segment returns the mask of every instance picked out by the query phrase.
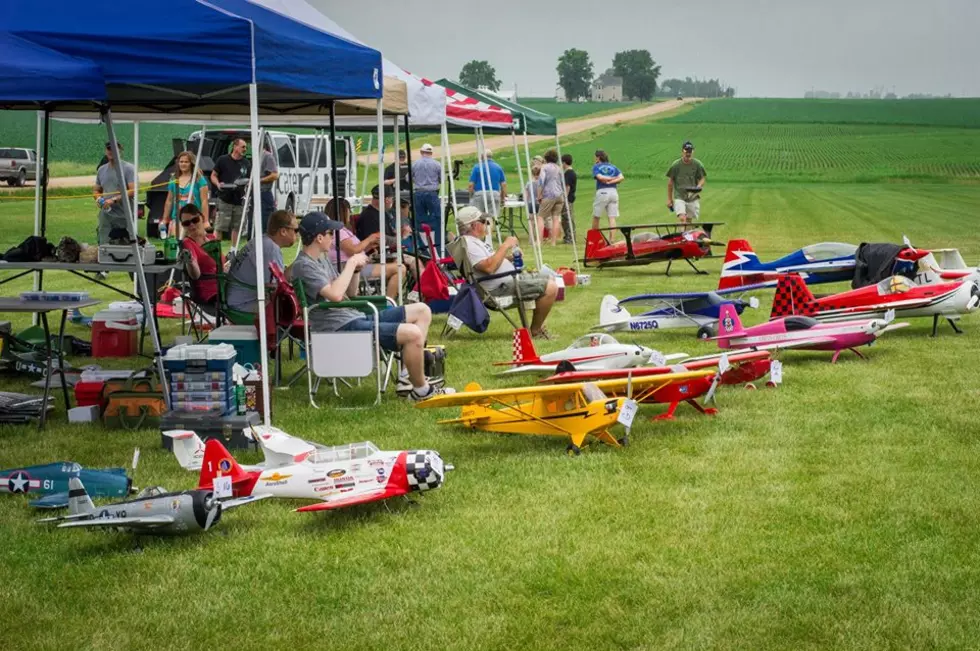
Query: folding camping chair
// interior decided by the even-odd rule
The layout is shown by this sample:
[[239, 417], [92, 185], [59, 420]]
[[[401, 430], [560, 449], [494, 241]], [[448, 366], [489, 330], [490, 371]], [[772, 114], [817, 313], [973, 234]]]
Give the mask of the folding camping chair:
[[[319, 409], [314, 399], [322, 378], [332, 380], [335, 396], [341, 397], [339, 383], [351, 386], [345, 379], [352, 378], [361, 380], [375, 372], [377, 377], [376, 396], [371, 406], [380, 404], [382, 394], [387, 388], [392, 372], [395, 368], [393, 354], [381, 348], [379, 335], [380, 311], [394, 305], [393, 301], [383, 296], [373, 296], [338, 302], [322, 301], [310, 306], [301, 282], [297, 280], [294, 286], [296, 296], [302, 308], [306, 366], [310, 404]], [[374, 320], [374, 330], [367, 332], [310, 332], [310, 313], [317, 309], [355, 308]]]
[[433, 313], [444, 313], [448, 310], [453, 298], [458, 293], [459, 287], [466, 281], [456, 272], [457, 268], [452, 257], [439, 258], [431, 228], [424, 223], [421, 227], [424, 241], [428, 244], [429, 258], [425, 263], [418, 281], [413, 288], [430, 307]]
[[[488, 310], [497, 312], [504, 316], [515, 331], [519, 327], [507, 311], [516, 308], [522, 328], [528, 328], [527, 310], [535, 308], [535, 302], [522, 300], [519, 283], [514, 282], [514, 291], [513, 295], [498, 296], [492, 294], [484, 288], [483, 283], [495, 279], [512, 277], [515, 279], [522, 271], [518, 270], [478, 277], [468, 257], [466, 243], [464, 237], [459, 237], [447, 246], [453, 260], [463, 279], [475, 289], [480, 299]], [[443, 337], [453, 330], [447, 320], [447, 324], [443, 330]]]
[[[305, 323], [301, 301], [297, 293], [286, 277], [284, 272], [276, 263], [269, 263], [270, 273], [275, 286], [266, 307], [267, 323], [267, 330], [270, 341], [269, 349], [273, 352], [276, 366], [275, 375], [275, 385], [282, 388], [282, 349], [284, 342], [289, 344], [289, 359], [293, 358], [294, 343], [305, 351]], [[293, 373], [285, 383], [285, 387], [290, 387], [306, 370], [305, 366]]]
[[216, 276], [218, 287], [218, 300], [216, 304], [216, 311], [215, 322], [218, 327], [226, 322], [232, 325], [253, 325], [256, 321], [256, 314], [228, 307], [227, 299], [228, 287], [233, 284], [255, 293], [257, 288], [236, 280], [224, 271], [222, 260], [221, 240], [213, 240], [205, 243], [202, 248], [215, 261], [217, 270]]

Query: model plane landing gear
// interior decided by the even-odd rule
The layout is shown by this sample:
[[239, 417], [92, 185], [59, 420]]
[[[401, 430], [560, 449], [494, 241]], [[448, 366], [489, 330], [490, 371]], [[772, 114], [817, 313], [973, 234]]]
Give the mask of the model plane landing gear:
[[579, 456], [583, 450], [578, 446], [570, 443], [566, 448], [566, 455], [570, 457]]
[[706, 340], [716, 336], [716, 330], [710, 325], [704, 325], [698, 328], [697, 334], [697, 338], [701, 340]]
[[629, 436], [625, 435], [618, 439], [617, 440], [618, 444], [623, 447], [628, 447], [630, 443]]

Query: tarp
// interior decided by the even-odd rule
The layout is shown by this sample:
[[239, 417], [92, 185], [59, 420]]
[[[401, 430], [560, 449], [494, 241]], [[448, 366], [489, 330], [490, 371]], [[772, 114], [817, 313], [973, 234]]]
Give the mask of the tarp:
[[487, 129], [510, 131], [514, 124], [514, 117], [510, 111], [496, 104], [482, 101], [459, 89], [451, 89], [438, 83], [422, 78], [422, 82], [429, 86], [442, 89], [446, 99], [446, 112], [447, 124], [458, 128], [453, 130], [464, 130], [468, 131], [476, 127], [483, 127]]
[[0, 59], [3, 63], [0, 73], [0, 97], [5, 102], [41, 102], [55, 100], [104, 100], [106, 96], [105, 83], [100, 70], [95, 64], [68, 56], [7, 33], [0, 33]]
[[446, 79], [441, 79], [436, 82], [450, 90], [462, 93], [478, 100], [507, 109], [519, 123], [515, 128], [519, 131], [523, 131], [525, 122], [528, 135], [557, 135], [557, 120], [552, 116], [512, 102], [465, 87]]
[[[446, 104], [443, 89], [425, 85], [420, 78], [416, 77], [388, 59], [383, 57], [382, 63], [386, 85], [390, 76], [401, 80], [407, 86], [409, 122], [412, 127], [431, 126], [440, 126], [446, 121]], [[248, 0], [287, 17], [328, 33], [356, 43], [365, 44], [349, 32], [303, 0]], [[343, 126], [354, 126], [354, 121], [345, 118], [337, 123]], [[387, 108], [388, 102], [387, 96], [383, 102]]]
[[[307, 111], [323, 98], [378, 98], [382, 93], [380, 52], [289, 19], [245, 0], [168, 0], [164, 2], [138, 2], [121, 5], [115, 0], [41, 0], [30, 3], [14, 3], [0, 12], [0, 30], [99, 67], [106, 82], [108, 99], [117, 108], [175, 113], [193, 105], [247, 112], [249, 83], [258, 84], [260, 102], [267, 110], [286, 113]], [[59, 95], [56, 82], [51, 93]]]

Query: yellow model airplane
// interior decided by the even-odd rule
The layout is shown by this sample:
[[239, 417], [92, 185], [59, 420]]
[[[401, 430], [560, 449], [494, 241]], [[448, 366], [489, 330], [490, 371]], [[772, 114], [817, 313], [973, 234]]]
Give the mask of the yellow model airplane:
[[714, 375], [713, 371], [703, 370], [591, 382], [584, 382], [556, 385], [484, 390], [476, 383], [467, 384], [463, 392], [437, 396], [417, 403], [417, 408], [439, 408], [462, 406], [460, 418], [437, 421], [441, 424], [458, 424], [485, 431], [527, 435], [568, 437], [570, 441], [567, 450], [569, 454], [578, 455], [590, 436], [615, 448], [628, 444], [627, 434], [617, 439], [608, 430], [618, 422], [624, 422], [628, 428], [632, 421], [632, 414], [621, 420], [620, 415], [628, 399], [633, 405], [626, 411], [632, 411], [636, 404], [626, 395], [635, 389], [640, 402], [666, 387], [685, 384], [692, 380], [704, 380]]

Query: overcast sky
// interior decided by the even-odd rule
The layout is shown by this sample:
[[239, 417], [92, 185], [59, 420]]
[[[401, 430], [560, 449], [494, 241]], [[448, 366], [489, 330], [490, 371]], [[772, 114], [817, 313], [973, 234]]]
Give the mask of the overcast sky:
[[498, 0], [487, 2], [431, 0], [308, 0], [347, 30], [410, 72], [434, 79], [444, 77], [456, 79], [463, 64], [472, 59], [490, 60], [505, 88], [517, 85], [519, 96], [552, 96], [557, 82], [556, 60], [566, 48], [588, 50], [598, 74], [610, 66], [615, 51], [647, 48], [662, 67], [662, 78], [691, 76], [718, 78], [737, 88], [739, 96], [801, 97], [810, 88], [834, 91], [867, 91], [876, 86], [899, 94], [924, 93], [980, 96], [980, 0], [703, 0], [692, 2], [653, 0], [617, 0], [607, 3], [567, 0], [563, 2]]

